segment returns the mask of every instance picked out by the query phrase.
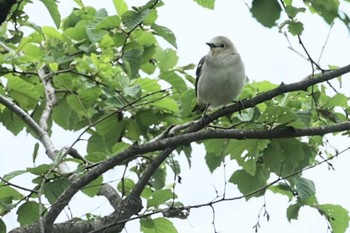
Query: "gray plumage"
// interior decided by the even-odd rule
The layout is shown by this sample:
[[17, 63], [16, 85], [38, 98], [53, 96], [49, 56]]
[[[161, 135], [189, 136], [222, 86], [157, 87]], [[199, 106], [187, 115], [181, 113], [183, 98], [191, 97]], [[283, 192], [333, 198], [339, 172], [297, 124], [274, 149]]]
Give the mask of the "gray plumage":
[[194, 110], [202, 110], [207, 106], [213, 108], [229, 104], [236, 98], [239, 96], [244, 86], [246, 77], [245, 74], [244, 65], [241, 58], [232, 42], [227, 38], [223, 36], [214, 37], [207, 45], [210, 47], [209, 53], [201, 59], [197, 67], [196, 74], [197, 77], [195, 86], [196, 88], [197, 104]]

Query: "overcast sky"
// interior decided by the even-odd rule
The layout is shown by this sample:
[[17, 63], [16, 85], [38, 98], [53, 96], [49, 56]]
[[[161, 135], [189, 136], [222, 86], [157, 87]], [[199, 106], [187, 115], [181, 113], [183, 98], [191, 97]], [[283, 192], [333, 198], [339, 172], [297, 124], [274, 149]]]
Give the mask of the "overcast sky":
[[[289, 45], [286, 39], [276, 28], [270, 29], [262, 27], [251, 15], [245, 2], [240, 0], [230, 1], [217, 0], [216, 6], [214, 11], [202, 8], [190, 0], [165, 1], [165, 6], [159, 8], [159, 18], [157, 23], [171, 29], [177, 37], [179, 65], [196, 64], [201, 57], [208, 52], [208, 47], [204, 44], [213, 37], [219, 35], [224, 35], [230, 38], [235, 44], [243, 59], [249, 79], [253, 81], [269, 80], [275, 83], [299, 81], [311, 73], [310, 64], [294, 52], [288, 49]], [[227, 167], [218, 169], [214, 174], [210, 174], [205, 164], [203, 148], [196, 146], [193, 152], [193, 165], [190, 170], [184, 166], [181, 174], [182, 184], [175, 187], [180, 200], [186, 205], [204, 203], [210, 201], [216, 196], [215, 189], [222, 195], [224, 184], [224, 169], [228, 178], [236, 167], [233, 162], [228, 162]], [[327, 228], [326, 222], [317, 211], [309, 208], [302, 208], [299, 215], [300, 220], [289, 223], [286, 217], [286, 209], [289, 204], [287, 198], [267, 192], [265, 199], [270, 218], [269, 223], [261, 216], [259, 233], [281, 232], [288, 233], [326, 232]], [[315, 181], [317, 190], [317, 196], [322, 204], [327, 203], [340, 204], [350, 210], [350, 190], [348, 186], [350, 156], [348, 152], [331, 162], [336, 170], [330, 172], [325, 164], [305, 173], [307, 177]], [[226, 233], [236, 232], [243, 233], [254, 233], [253, 226], [257, 222], [259, 212], [264, 202], [264, 197], [251, 199], [247, 203], [243, 200], [222, 203], [215, 206], [215, 224], [217, 232]], [[33, 139], [23, 133], [15, 137], [6, 132], [5, 128], [0, 125], [0, 145], [2, 149], [0, 156], [0, 176], [14, 170], [19, 170], [32, 165]], [[320, 63], [325, 67], [329, 65], [347, 65], [350, 60], [350, 39], [348, 31], [340, 22], [336, 22], [332, 30]], [[329, 31], [329, 26], [319, 17], [315, 15], [308, 15], [301, 18], [305, 28], [302, 38], [311, 55], [317, 60]], [[198, 209], [193, 209], [188, 220], [174, 220], [179, 232], [204, 233], [214, 233], [212, 222], [212, 210], [208, 207]], [[91, 203], [91, 199], [84, 196], [75, 197], [71, 207], [73, 214], [80, 216], [89, 211], [102, 214], [108, 213], [112, 210], [105, 199], [101, 198], [86, 209], [82, 209], [82, 203]], [[38, 0], [34, 4], [26, 9], [32, 21], [40, 25], [53, 25], [52, 21], [46, 10]], [[77, 134], [60, 130], [53, 134], [53, 138], [56, 148], [68, 145], [76, 138]], [[112, 1], [101, 1], [85, 0], [86, 5], [93, 5], [98, 8], [106, 8], [111, 14], [115, 13]], [[70, 13], [74, 4], [66, 0], [59, 3], [61, 13], [64, 17]], [[349, 146], [348, 140], [333, 139], [330, 135], [326, 137], [340, 150]], [[345, 75], [343, 81], [343, 93], [350, 93], [349, 75]], [[138, 223], [131, 222], [126, 225], [127, 232], [139, 232]], [[231, 196], [239, 196], [235, 186], [229, 184], [226, 188], [227, 194]], [[117, 179], [120, 172], [116, 167], [104, 181]], [[10, 217], [5, 217], [6, 222], [17, 226], [15, 213]], [[289, 37], [295, 50], [302, 51], [295, 38]], [[40, 161], [49, 161], [42, 150], [39, 156]], [[135, 1], [127, 1], [130, 5], [139, 5], [146, 1]], [[84, 144], [79, 144], [77, 149], [84, 150]], [[60, 221], [65, 220], [65, 214], [61, 214]], [[20, 178], [17, 182], [28, 182]], [[171, 46], [163, 42], [164, 46]], [[187, 163], [183, 157], [183, 164]]]

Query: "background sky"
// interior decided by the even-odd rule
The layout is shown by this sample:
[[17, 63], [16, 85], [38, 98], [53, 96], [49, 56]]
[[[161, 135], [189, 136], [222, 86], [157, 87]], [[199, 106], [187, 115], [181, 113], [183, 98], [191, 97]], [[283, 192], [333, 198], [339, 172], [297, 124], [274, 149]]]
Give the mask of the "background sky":
[[[177, 37], [179, 65], [196, 64], [200, 58], [208, 52], [207, 42], [214, 36], [225, 35], [234, 42], [245, 64], [247, 75], [251, 81], [268, 80], [275, 83], [289, 83], [299, 81], [311, 73], [310, 64], [297, 54], [289, 49], [290, 45], [284, 35], [278, 32], [277, 28], [269, 29], [262, 26], [251, 16], [247, 5], [250, 1], [245, 2], [240, 0], [230, 1], [217, 0], [214, 12], [203, 8], [190, 0], [165, 1], [165, 5], [158, 9], [159, 18], [157, 23], [171, 29]], [[309, 208], [302, 208], [299, 214], [299, 220], [289, 223], [286, 217], [286, 209], [289, 204], [287, 198], [268, 191], [265, 197], [251, 199], [247, 202], [243, 200], [222, 203], [215, 205], [215, 224], [217, 232], [226, 233], [232, 232], [249, 233], [254, 232], [253, 226], [257, 223], [259, 212], [265, 202], [270, 218], [269, 222], [261, 215], [259, 233], [283, 232], [288, 233], [327, 232], [327, 224], [317, 211]], [[225, 175], [227, 180], [237, 166], [232, 161], [211, 174], [205, 164], [203, 147], [194, 145], [192, 166], [189, 170], [185, 158], [180, 158], [184, 165], [181, 172], [182, 184], [177, 184], [176, 191], [179, 198], [185, 205], [205, 203], [216, 198], [216, 189], [219, 194], [224, 193]], [[344, 153], [332, 161], [335, 171], [329, 170], [325, 164], [304, 173], [306, 177], [315, 181], [319, 203], [339, 204], [350, 210], [350, 189], [348, 184], [350, 157], [349, 153]], [[0, 126], [0, 176], [16, 169], [20, 170], [32, 165], [32, 153], [35, 141], [29, 136], [23, 133], [16, 137], [8, 133], [4, 127]], [[350, 62], [350, 39], [348, 30], [342, 23], [337, 21], [332, 29], [320, 63], [325, 68], [329, 65], [345, 66]], [[305, 29], [302, 36], [303, 42], [314, 59], [317, 61], [329, 32], [329, 26], [317, 15], [303, 15], [299, 18], [304, 24]], [[213, 212], [209, 206], [192, 210], [188, 220], [173, 220], [180, 233], [213, 233]], [[88, 211], [103, 215], [112, 211], [107, 201], [103, 197], [93, 201], [84, 195], [75, 196], [70, 206], [74, 216], [81, 216]], [[54, 25], [47, 11], [38, 0], [25, 9], [31, 20], [40, 25]], [[76, 139], [78, 134], [57, 129], [52, 138], [57, 149], [70, 144]], [[98, 8], [106, 8], [111, 14], [115, 13], [112, 1], [101, 1], [85, 0], [84, 3]], [[349, 139], [335, 138], [327, 134], [331, 145], [341, 150], [349, 146]], [[66, 17], [75, 5], [69, 0], [59, 2], [61, 15]], [[105, 181], [118, 180], [122, 171], [116, 167], [105, 176]], [[127, 223], [125, 232], [139, 232], [138, 220]], [[340, 91], [346, 94], [350, 93], [350, 76], [343, 77], [343, 86]], [[240, 196], [235, 186], [228, 184], [226, 188], [226, 196]], [[17, 226], [15, 211], [12, 216], [5, 217], [4, 221], [13, 227]], [[296, 39], [290, 36], [292, 47], [302, 53], [302, 50]], [[27, 177], [20, 177], [12, 181], [29, 186]], [[38, 162], [50, 162], [41, 149]], [[142, 4], [146, 1], [127, 1], [129, 6]], [[60, 215], [60, 221], [64, 221], [71, 214], [67, 212]], [[76, 146], [82, 154], [85, 150], [85, 145], [81, 143]], [[350, 6], [340, 6], [350, 12]], [[162, 41], [162, 46], [171, 47], [166, 42]]]

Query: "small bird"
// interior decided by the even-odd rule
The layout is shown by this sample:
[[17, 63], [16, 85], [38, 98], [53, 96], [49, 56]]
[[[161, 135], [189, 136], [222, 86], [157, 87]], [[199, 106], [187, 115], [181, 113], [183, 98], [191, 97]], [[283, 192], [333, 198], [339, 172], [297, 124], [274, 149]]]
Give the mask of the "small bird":
[[206, 43], [210, 48], [209, 53], [200, 60], [196, 72], [196, 79], [195, 88], [197, 99], [197, 103], [193, 110], [194, 111], [203, 111], [208, 108], [213, 108], [229, 104], [231, 102], [240, 95], [245, 83], [246, 78], [244, 66], [240, 56], [232, 42], [226, 37], [222, 36], [218, 36], [213, 38], [210, 42]]

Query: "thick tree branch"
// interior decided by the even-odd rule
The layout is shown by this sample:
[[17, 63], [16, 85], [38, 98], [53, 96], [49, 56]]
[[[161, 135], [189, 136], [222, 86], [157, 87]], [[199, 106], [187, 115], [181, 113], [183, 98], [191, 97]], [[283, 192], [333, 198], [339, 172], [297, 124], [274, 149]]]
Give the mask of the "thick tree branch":
[[[228, 129], [219, 130], [207, 129], [199, 132], [195, 132], [222, 116], [235, 112], [244, 108], [252, 107], [260, 103], [273, 98], [284, 93], [301, 90], [305, 90], [309, 87], [316, 84], [330, 80], [346, 73], [350, 72], [350, 65], [327, 73], [316, 78], [308, 78], [296, 83], [288, 84], [282, 84], [277, 88], [259, 95], [251, 99], [243, 101], [243, 105], [239, 104], [233, 105], [213, 113], [201, 121], [196, 122], [184, 132], [185, 134], [168, 138], [164, 138], [157, 141], [150, 142], [140, 145], [133, 145], [124, 151], [102, 162], [93, 168], [84, 175], [75, 181], [67, 188], [48, 212], [44, 220], [46, 226], [53, 226], [54, 221], [71, 199], [75, 193], [103, 173], [121, 163], [132, 156], [176, 147], [180, 145], [185, 145], [195, 141], [213, 138], [248, 139], [264, 139], [323, 135], [329, 133], [338, 132], [346, 130], [350, 130], [350, 122], [345, 122], [329, 126], [325, 126], [301, 129], [289, 129], [255, 130], [246, 130]], [[136, 200], [139, 197], [129, 196]], [[46, 232], [50, 232], [50, 228], [47, 228]], [[128, 210], [124, 208], [121, 212]]]
[[44, 111], [41, 116], [39, 122], [41, 127], [45, 132], [48, 129], [47, 122], [49, 118], [53, 108], [56, 103], [55, 89], [54, 88], [52, 84], [52, 82], [53, 72], [45, 65], [38, 71], [38, 75], [40, 78], [42, 82], [45, 92], [45, 101], [46, 99]]
[[[32, 118], [31, 116], [13, 102], [5, 97], [1, 95], [0, 96], [0, 103], [4, 105], [22, 119], [30, 129], [31, 129], [42, 144], [46, 150], [47, 155], [48, 155], [51, 160], [55, 160], [56, 156], [56, 153], [55, 148], [47, 132], [42, 129]], [[68, 173], [69, 169], [66, 164], [60, 162], [59, 167], [60, 171], [64, 173]]]

